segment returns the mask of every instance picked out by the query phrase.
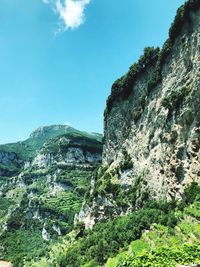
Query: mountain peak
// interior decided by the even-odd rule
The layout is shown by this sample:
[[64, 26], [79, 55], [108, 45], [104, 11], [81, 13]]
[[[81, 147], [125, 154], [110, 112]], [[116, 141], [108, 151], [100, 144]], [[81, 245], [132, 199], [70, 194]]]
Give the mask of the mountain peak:
[[30, 138], [36, 138], [40, 136], [45, 136], [51, 133], [51, 134], [54, 133], [57, 135], [58, 134], [62, 134], [66, 133], [70, 128], [72, 130], [73, 128], [68, 125], [51, 125], [49, 126], [41, 126], [39, 127], [30, 134]]

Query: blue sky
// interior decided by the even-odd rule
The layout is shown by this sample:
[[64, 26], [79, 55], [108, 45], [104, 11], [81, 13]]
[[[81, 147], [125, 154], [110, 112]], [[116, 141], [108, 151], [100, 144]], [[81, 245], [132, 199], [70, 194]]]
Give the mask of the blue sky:
[[0, 123], [1, 127], [0, 136], [0, 143], [6, 143], [26, 139], [32, 130], [42, 125], [61, 124], [69, 123], [73, 127], [91, 132], [102, 132], [103, 126], [103, 113], [107, 96], [109, 95], [112, 83], [126, 72], [131, 64], [135, 62], [141, 54], [145, 46], [161, 46], [167, 37], [169, 27], [179, 6], [185, 2], [183, 0], [81, 0], [78, 5], [73, 5], [72, 0], [0, 0], [0, 90], [1, 94], [0, 101]]

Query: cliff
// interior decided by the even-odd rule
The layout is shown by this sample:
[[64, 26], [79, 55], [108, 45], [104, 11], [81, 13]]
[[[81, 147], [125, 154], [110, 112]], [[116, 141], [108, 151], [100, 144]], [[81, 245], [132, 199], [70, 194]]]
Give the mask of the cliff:
[[126, 213], [139, 208], [146, 202], [152, 199], [161, 199], [169, 200], [174, 198], [180, 199], [186, 185], [193, 181], [200, 183], [200, 116], [199, 112], [200, 94], [200, 1], [191, 0], [179, 9], [169, 32], [169, 37], [162, 49], [146, 48], [138, 63], [131, 66], [127, 74], [116, 81], [113, 85], [111, 93], [107, 101], [107, 106], [105, 111], [104, 130], [103, 164], [93, 181], [91, 190], [87, 197], [77, 220], [84, 221], [86, 227], [92, 227], [96, 221]]

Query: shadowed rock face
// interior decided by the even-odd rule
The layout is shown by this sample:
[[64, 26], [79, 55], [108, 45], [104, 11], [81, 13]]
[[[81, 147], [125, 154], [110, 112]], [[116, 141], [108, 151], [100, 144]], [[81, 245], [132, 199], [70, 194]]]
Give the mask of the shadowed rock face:
[[[124, 92], [123, 79], [118, 80], [118, 86], [113, 86], [111, 95], [108, 100], [105, 115], [104, 125], [103, 170], [93, 179], [94, 185], [76, 220], [85, 222], [86, 227], [92, 227], [96, 221], [126, 213], [141, 206], [143, 202], [153, 199], [162, 199], [181, 198], [184, 187], [194, 180], [200, 183], [200, 115], [199, 111], [200, 93], [200, 10], [189, 11], [189, 20], [183, 24], [180, 32], [171, 45], [170, 52], [165, 58], [161, 65], [159, 81], [149, 90], [149, 83], [155, 70], [155, 63], [148, 63], [147, 67], [137, 76], [127, 96]], [[125, 205], [120, 203], [121, 199], [126, 199]], [[116, 191], [120, 192], [117, 196]]]
[[9, 152], [0, 151], [0, 163], [5, 164], [9, 164], [13, 162], [13, 161], [17, 159], [17, 155], [15, 153]]
[[[18, 158], [17, 154], [13, 152], [1, 151], [0, 152], [0, 177], [3, 176], [7, 176], [14, 175], [22, 165], [22, 162], [19, 161]], [[14, 165], [14, 169], [13, 167]]]

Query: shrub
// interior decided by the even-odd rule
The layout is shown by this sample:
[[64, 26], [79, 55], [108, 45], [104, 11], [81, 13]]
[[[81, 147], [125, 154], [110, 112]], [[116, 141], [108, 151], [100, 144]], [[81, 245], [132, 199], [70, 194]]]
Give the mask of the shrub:
[[105, 114], [111, 110], [114, 101], [120, 97], [123, 99], [127, 99], [127, 98], [130, 94], [134, 85], [134, 84], [139, 76], [145, 71], [148, 66], [156, 64], [159, 52], [159, 48], [150, 47], [146, 47], [144, 50], [144, 54], [139, 58], [138, 62], [133, 64], [129, 69], [128, 73], [127, 74], [123, 76], [114, 83], [111, 90], [111, 94], [108, 98], [107, 103], [107, 108], [106, 106], [107, 111]]
[[184, 191], [183, 201], [187, 204], [190, 204], [194, 202], [196, 198], [200, 195], [200, 187], [197, 182], [193, 182], [187, 186]]
[[183, 102], [185, 98], [189, 93], [190, 92], [189, 88], [183, 87], [181, 90], [177, 91], [172, 91], [168, 96], [163, 98], [161, 103], [163, 107], [168, 108], [169, 110], [176, 109], [174, 110], [178, 109]]

